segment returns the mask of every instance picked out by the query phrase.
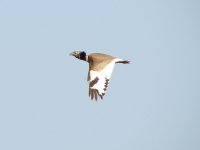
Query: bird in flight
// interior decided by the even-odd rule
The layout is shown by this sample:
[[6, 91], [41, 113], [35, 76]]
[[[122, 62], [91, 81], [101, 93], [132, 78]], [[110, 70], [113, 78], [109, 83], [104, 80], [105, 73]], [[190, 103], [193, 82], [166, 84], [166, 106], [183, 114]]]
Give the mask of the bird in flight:
[[69, 54], [81, 60], [88, 62], [89, 64], [88, 79], [87, 79], [89, 82], [89, 98], [90, 96], [93, 101], [94, 97], [96, 101], [97, 100], [99, 96], [102, 100], [105, 93], [106, 92], [109, 82], [109, 80], [113, 71], [114, 67], [116, 63], [129, 64], [130, 62], [130, 61], [122, 59], [105, 54], [99, 53], [94, 53], [87, 55], [86, 52], [82, 51], [75, 51]]

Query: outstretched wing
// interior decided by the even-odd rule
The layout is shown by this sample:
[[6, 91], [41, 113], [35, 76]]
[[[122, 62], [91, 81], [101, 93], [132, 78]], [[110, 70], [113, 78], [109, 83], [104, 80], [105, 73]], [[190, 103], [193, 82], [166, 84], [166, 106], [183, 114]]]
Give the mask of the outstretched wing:
[[103, 99], [103, 95], [104, 96], [108, 86], [109, 82], [109, 80], [113, 71], [115, 63], [115, 60], [112, 61], [101, 70], [99, 71], [89, 70], [89, 95], [93, 101], [94, 97], [96, 101], [97, 100], [99, 96], [102, 100]]

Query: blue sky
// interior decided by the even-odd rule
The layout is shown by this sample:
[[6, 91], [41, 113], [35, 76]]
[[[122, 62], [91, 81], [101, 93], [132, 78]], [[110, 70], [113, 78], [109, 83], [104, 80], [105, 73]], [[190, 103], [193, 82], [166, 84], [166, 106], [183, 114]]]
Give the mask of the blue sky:
[[[95, 150], [134, 150], [177, 150], [200, 149], [200, 101], [200, 27], [200, 2], [195, 0], [140, 1], [126, 0], [122, 1], [116, 0], [103, 0], [99, 1], [85, 0], [66, 1], [62, 0], [52, 1], [43, 0], [27, 1], [23, 0], [13, 1], [0, 0], [0, 7], [0, 125], [0, 150], [62, 150], [67, 149], [76, 150], [80, 149]], [[100, 52], [127, 59], [131, 61], [131, 65], [116, 65], [113, 73], [108, 91], [105, 96], [103, 101], [91, 101], [88, 96], [88, 89], [87, 76], [88, 64], [67, 55], [74, 50], [83, 50], [89, 53]]]

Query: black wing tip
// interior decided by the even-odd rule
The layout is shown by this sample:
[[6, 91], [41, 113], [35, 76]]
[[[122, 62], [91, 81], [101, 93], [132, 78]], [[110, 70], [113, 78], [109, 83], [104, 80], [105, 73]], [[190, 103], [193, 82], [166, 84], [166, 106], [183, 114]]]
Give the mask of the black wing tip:
[[101, 94], [99, 92], [97, 89], [89, 89], [89, 96], [91, 99], [92, 100], [96, 100], [97, 102], [99, 96], [100, 97], [102, 101], [103, 99], [103, 95], [104, 97], [105, 93]]

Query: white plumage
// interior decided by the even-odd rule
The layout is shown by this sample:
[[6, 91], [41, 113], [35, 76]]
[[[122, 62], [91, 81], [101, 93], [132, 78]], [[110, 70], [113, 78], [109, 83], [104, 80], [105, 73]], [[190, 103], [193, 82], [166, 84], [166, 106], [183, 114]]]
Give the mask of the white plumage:
[[[91, 84], [94, 80], [98, 78], [98, 81], [93, 86], [89, 86], [89, 92], [91, 89], [95, 89], [99, 92], [96, 93], [101, 97], [103, 97], [104, 96], [107, 89], [109, 83], [109, 79], [110, 79], [114, 68], [115, 62], [115, 60], [114, 60], [110, 62], [104, 69], [99, 71], [100, 72], [91, 70], [89, 72], [90, 76], [89, 85], [91, 85]], [[92, 94], [88, 94], [91, 95], [92, 98]], [[96, 100], [96, 97], [95, 98]]]

